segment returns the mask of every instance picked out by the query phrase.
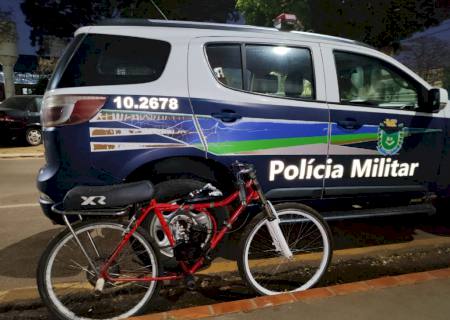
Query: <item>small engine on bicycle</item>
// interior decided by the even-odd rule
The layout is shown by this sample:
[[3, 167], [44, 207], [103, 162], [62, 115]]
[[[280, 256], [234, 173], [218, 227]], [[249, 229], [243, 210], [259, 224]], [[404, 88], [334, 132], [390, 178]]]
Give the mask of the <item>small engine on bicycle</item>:
[[206, 226], [202, 224], [196, 224], [192, 223], [184, 219], [177, 223], [176, 233], [174, 231], [174, 238], [176, 243], [173, 249], [174, 255], [177, 261], [194, 261], [202, 255], [202, 247], [206, 242], [209, 234], [208, 230]]
[[[37, 275], [38, 288], [42, 299], [52, 313], [60, 319], [96, 319], [100, 316], [106, 319], [122, 319], [139, 313], [151, 304], [151, 298], [158, 295], [158, 281], [184, 279], [189, 290], [196, 289], [193, 274], [210, 263], [220, 242], [249, 205], [258, 204], [261, 210], [246, 227], [236, 250], [237, 266], [247, 285], [258, 293], [270, 295], [285, 292], [293, 292], [307, 289], [314, 285], [326, 271], [332, 256], [331, 232], [326, 222], [314, 209], [295, 203], [284, 203], [273, 205], [266, 198], [257, 179], [255, 170], [252, 165], [237, 162], [232, 165], [236, 178], [236, 190], [224, 198], [220, 190], [209, 184], [192, 192], [188, 196], [167, 202], [151, 201], [137, 220], [134, 215], [126, 225], [115, 220], [85, 221], [72, 225], [66, 215], [80, 212], [65, 212], [53, 207], [62, 214], [68, 228], [52, 240], [40, 260]], [[146, 232], [139, 231], [140, 223], [154, 211], [160, 224], [153, 241]], [[212, 210], [229, 206], [233, 212], [219, 229]], [[173, 262], [173, 258], [177, 259], [179, 268], [165, 274], [161, 269], [163, 256], [156, 254], [157, 248]], [[69, 292], [66, 285], [67, 278], [60, 274], [78, 275]], [[88, 304], [75, 303], [81, 295]], [[113, 306], [105, 316], [105, 304]], [[124, 185], [122, 192], [129, 191], [129, 185]], [[160, 240], [160, 232], [166, 236]], [[104, 303], [97, 303], [104, 297]], [[89, 287], [93, 294], [88, 293]]]
[[[169, 222], [173, 235], [175, 241], [175, 245], [173, 249], [174, 256], [177, 261], [186, 261], [191, 262], [196, 260], [202, 255], [204, 246], [211, 238], [215, 222], [213, 217], [204, 212], [196, 212], [181, 209], [174, 213], [171, 217]], [[179, 204], [191, 204], [208, 201], [212, 201], [222, 196], [222, 192], [210, 184], [206, 184], [203, 188], [193, 191], [185, 198], [179, 200]]]

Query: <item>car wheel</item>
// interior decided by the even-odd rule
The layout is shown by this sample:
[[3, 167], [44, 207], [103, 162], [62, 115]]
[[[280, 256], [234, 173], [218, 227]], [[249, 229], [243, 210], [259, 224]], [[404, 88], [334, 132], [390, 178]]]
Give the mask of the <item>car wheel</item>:
[[37, 128], [28, 128], [26, 131], [25, 139], [28, 145], [35, 146], [36, 146], [42, 143], [42, 133], [41, 129]]

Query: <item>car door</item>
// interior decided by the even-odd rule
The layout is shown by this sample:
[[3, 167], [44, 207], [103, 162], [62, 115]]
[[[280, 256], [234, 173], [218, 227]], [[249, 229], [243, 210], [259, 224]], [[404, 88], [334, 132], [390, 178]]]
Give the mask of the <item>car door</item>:
[[325, 165], [327, 153], [329, 116], [327, 104], [325, 102], [324, 77], [321, 62], [319, 45], [311, 42], [299, 43], [268, 39], [214, 37], [193, 39], [190, 43], [189, 50], [188, 76], [191, 104], [206, 147], [207, 157], [228, 165], [235, 160], [250, 162], [256, 166], [259, 179], [269, 198], [276, 199], [321, 197], [323, 189], [323, 172], [313, 172], [312, 168]]
[[42, 99], [43, 98], [37, 97], [33, 97], [35, 98], [30, 99], [27, 108], [27, 123], [29, 124], [33, 124], [40, 125], [40, 107]]
[[[328, 94], [330, 106], [331, 136], [329, 154], [334, 163], [342, 164], [345, 173], [338, 179], [325, 179], [325, 193], [326, 197], [361, 195], [376, 195], [391, 196], [396, 194], [421, 195], [434, 189], [444, 144], [445, 120], [445, 110], [435, 113], [428, 112], [423, 107], [423, 100], [430, 86], [396, 61], [374, 51], [347, 47], [331, 46], [323, 46], [324, 60], [328, 61], [327, 69], [330, 76], [327, 81]], [[393, 196], [390, 201], [403, 201], [401, 197]]]

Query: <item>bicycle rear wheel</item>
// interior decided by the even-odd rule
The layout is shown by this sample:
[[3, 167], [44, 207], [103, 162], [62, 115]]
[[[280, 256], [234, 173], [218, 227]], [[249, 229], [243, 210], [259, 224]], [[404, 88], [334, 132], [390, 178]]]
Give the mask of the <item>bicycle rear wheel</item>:
[[313, 286], [326, 271], [332, 256], [332, 239], [328, 224], [312, 209], [296, 203], [287, 203], [274, 206], [280, 219], [280, 228], [294, 256], [290, 259], [285, 258], [280, 252], [276, 251], [272, 238], [267, 227], [267, 218], [264, 212], [257, 215], [247, 227], [241, 240], [238, 263], [239, 270], [242, 278], [259, 294], [270, 295], [281, 293], [305, 290]]
[[[40, 259], [37, 276], [38, 289], [42, 299], [53, 314], [61, 319], [122, 319], [144, 312], [152, 299], [157, 294], [159, 287], [159, 282], [125, 282], [107, 281], [101, 293], [95, 293], [95, 286], [97, 277], [69, 230], [65, 230], [52, 240]], [[153, 246], [145, 234], [138, 230], [132, 236], [108, 271], [113, 278], [130, 277], [137, 278], [158, 276], [161, 269]], [[126, 227], [120, 223], [99, 221], [76, 224], [73, 227], [76, 234], [97, 269], [107, 260], [122, 238]]]

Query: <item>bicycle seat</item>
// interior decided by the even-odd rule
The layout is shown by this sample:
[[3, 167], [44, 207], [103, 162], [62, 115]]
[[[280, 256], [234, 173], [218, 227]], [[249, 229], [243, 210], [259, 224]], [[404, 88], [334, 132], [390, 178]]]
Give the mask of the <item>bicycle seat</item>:
[[96, 210], [103, 209], [122, 208], [132, 204], [151, 200], [154, 193], [154, 188], [150, 181], [143, 181], [103, 186], [78, 186], [68, 191], [63, 200], [63, 206], [65, 211], [82, 210]]

